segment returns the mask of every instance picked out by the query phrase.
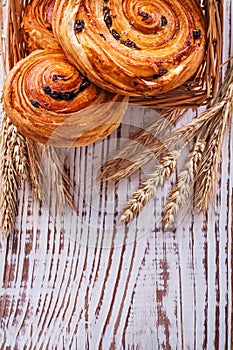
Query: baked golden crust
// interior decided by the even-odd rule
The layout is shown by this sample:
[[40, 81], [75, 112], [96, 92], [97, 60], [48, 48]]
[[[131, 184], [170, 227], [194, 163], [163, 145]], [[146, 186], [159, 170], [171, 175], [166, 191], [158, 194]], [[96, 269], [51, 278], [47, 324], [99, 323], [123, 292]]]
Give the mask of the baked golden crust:
[[56, 50], [59, 49], [59, 45], [53, 34], [52, 27], [52, 14], [55, 2], [55, 0], [33, 0], [26, 6], [21, 26], [25, 43], [27, 48], [28, 53], [38, 49], [52, 49]]
[[38, 50], [32, 52], [29, 56], [17, 63], [8, 75], [5, 81], [3, 89], [3, 98], [4, 110], [13, 123], [23, 135], [35, 141], [59, 147], [81, 146], [90, 144], [109, 135], [112, 131], [118, 127], [121, 122], [124, 113], [127, 107], [128, 98], [111, 93], [105, 91], [91, 83], [72, 65], [67, 60], [63, 53], [44, 50]]
[[150, 96], [171, 90], [188, 80], [198, 69], [204, 57], [206, 38], [204, 17], [201, 9], [196, 0], [159, 0], [152, 2], [145, 0], [110, 0], [106, 1], [78, 0], [61, 0], [56, 2], [54, 10], [53, 23], [54, 34], [60, 43], [68, 58], [72, 62], [93, 82], [103, 88], [113, 92], [135, 96]]

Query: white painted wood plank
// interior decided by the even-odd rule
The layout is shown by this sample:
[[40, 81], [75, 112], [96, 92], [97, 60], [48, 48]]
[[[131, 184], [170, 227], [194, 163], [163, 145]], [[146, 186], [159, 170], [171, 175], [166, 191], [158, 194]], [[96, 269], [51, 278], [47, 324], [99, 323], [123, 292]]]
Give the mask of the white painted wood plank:
[[[112, 154], [137, 127], [142, 127], [149, 118], [149, 114], [130, 110], [121, 128], [105, 140], [88, 147], [69, 151], [70, 177], [76, 182], [78, 214], [68, 210], [65, 216], [58, 215], [53, 193], [49, 198], [48, 205], [42, 208], [32, 198], [28, 183], [19, 190], [19, 212], [16, 234], [7, 241], [0, 242], [0, 323], [0, 349], [10, 349], [104, 349], [231, 349], [232, 338], [232, 312], [231, 308], [232, 290], [232, 231], [233, 145], [232, 124], [226, 136], [223, 147], [223, 157], [221, 165], [221, 180], [218, 184], [218, 191], [215, 199], [216, 207], [210, 210], [207, 218], [190, 213], [182, 212], [175, 231], [164, 234], [161, 229], [161, 212], [169, 186], [159, 192], [157, 198], [149, 204], [140, 217], [128, 226], [116, 224], [118, 216], [128, 196], [132, 193], [148, 170], [145, 166], [141, 172], [114, 186], [102, 187], [95, 182], [95, 174], [103, 159]], [[228, 58], [230, 45], [229, 28], [226, 23], [224, 31], [224, 57]], [[229, 0], [224, 3], [226, 19], [233, 8]]]

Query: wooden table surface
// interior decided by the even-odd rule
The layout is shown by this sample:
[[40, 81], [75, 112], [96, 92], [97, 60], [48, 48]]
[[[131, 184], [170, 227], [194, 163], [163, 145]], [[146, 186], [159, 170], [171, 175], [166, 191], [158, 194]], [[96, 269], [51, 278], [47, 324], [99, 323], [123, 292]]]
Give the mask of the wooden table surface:
[[[63, 216], [59, 211], [54, 193], [49, 190], [49, 181], [46, 177], [43, 184], [48, 190], [48, 202], [43, 207], [33, 198], [29, 184], [23, 184], [19, 192], [19, 212], [14, 235], [0, 242], [0, 349], [146, 349], [150, 350], [163, 349], [232, 349], [232, 249], [233, 130], [230, 124], [225, 139], [216, 196], [206, 217], [196, 215], [192, 210], [192, 204], [181, 213], [173, 230], [163, 234], [160, 223], [162, 210], [170, 185], [165, 186], [137, 219], [127, 226], [118, 223], [118, 217], [126, 200], [149, 170], [146, 166], [129, 179], [107, 187], [96, 182], [95, 177], [101, 163], [106, 159], [132, 135], [138, 127], [142, 127], [152, 119], [155, 112], [136, 109], [131, 105], [121, 127], [108, 138], [91, 146], [69, 150], [65, 161], [77, 193], [78, 214], [68, 208]], [[233, 54], [233, 45], [231, 37], [233, 26], [230, 20], [233, 13], [232, 0], [225, 0], [224, 59]], [[184, 120], [192, 117], [195, 112], [190, 111]], [[169, 182], [174, 183], [176, 173]]]

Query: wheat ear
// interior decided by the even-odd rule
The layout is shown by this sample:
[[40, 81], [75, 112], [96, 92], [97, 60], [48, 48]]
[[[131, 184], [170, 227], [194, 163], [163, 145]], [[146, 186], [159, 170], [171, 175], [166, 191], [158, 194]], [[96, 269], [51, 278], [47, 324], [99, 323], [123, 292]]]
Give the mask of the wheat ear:
[[3, 236], [8, 236], [13, 231], [15, 224], [18, 206], [17, 194], [19, 178], [26, 179], [28, 172], [27, 149], [24, 137], [18, 134], [16, 127], [11, 122], [9, 118], [3, 113], [1, 136], [1, 163], [0, 167], [1, 179], [1, 185], [0, 206], [1, 212], [0, 229]]
[[165, 231], [174, 223], [177, 217], [178, 213], [181, 208], [186, 202], [189, 197], [190, 197], [194, 184], [196, 178], [200, 167], [200, 164], [203, 158], [203, 154], [206, 144], [205, 140], [198, 139], [195, 144], [192, 150], [189, 154], [186, 162], [183, 168], [179, 174], [176, 184], [173, 187], [168, 197], [167, 202], [164, 208], [163, 226]]
[[[219, 90], [217, 97], [208, 111], [209, 113], [213, 112], [213, 117], [207, 129], [206, 133], [208, 141], [208, 146], [205, 151], [204, 157], [201, 166], [201, 170], [196, 182], [196, 192], [194, 200], [198, 211], [206, 213], [211, 195], [213, 195], [216, 188], [215, 184], [218, 172], [218, 168], [222, 150], [222, 145], [226, 128], [232, 117], [233, 111], [233, 65], [228, 71], [224, 80]], [[218, 111], [215, 109], [216, 103], [222, 107]]]
[[[232, 93], [232, 98], [227, 101], [221, 113], [216, 114], [216, 122], [212, 126], [209, 132], [209, 136], [208, 145], [205, 152], [203, 161], [202, 161], [200, 173], [197, 179], [196, 187], [195, 202], [198, 212], [206, 212], [208, 208], [208, 205], [210, 198], [214, 193], [216, 180], [218, 172], [219, 161], [221, 156], [222, 148], [223, 141], [225, 132], [229, 119], [233, 112], [233, 105], [232, 101], [233, 95]], [[233, 92], [233, 85], [232, 90]]]
[[[154, 159], [164, 154], [154, 172], [150, 175], [148, 180], [146, 180], [132, 196], [125, 206], [123, 214], [119, 220], [128, 222], [138, 215], [139, 213], [145, 205], [154, 195], [158, 186], [162, 186], [171, 174], [174, 169], [175, 169], [177, 160], [175, 155], [179, 155], [182, 149], [188, 144], [202, 131], [204, 126], [211, 124], [214, 117], [224, 106], [224, 101], [218, 103], [214, 106], [212, 111], [208, 110], [202, 113], [199, 117], [194, 119], [188, 124], [179, 128], [172, 133], [161, 143], [153, 148], [153, 155]], [[168, 172], [169, 176], [167, 177], [163, 175]], [[174, 149], [177, 151], [168, 151]], [[169, 166], [172, 171], [169, 172]], [[164, 178], [164, 182], [160, 180]]]
[[160, 162], [149, 176], [149, 178], [142, 183], [136, 192], [134, 192], [132, 196], [127, 203], [125, 207], [122, 215], [120, 218], [120, 222], [128, 222], [133, 220], [140, 212], [143, 208], [150, 200], [155, 194], [158, 188], [163, 185], [168, 178], [169, 178], [176, 167], [179, 156], [181, 151], [179, 150], [175, 150], [168, 153], [162, 157]]

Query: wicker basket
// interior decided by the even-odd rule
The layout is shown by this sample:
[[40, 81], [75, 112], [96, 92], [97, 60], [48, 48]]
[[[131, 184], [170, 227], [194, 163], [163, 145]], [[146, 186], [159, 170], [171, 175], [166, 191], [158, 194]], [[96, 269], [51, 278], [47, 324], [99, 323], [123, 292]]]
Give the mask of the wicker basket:
[[[206, 19], [208, 34], [205, 58], [201, 67], [194, 77], [180, 87], [165, 94], [158, 95], [155, 97], [141, 98], [132, 98], [131, 101], [144, 106], [148, 106], [156, 108], [185, 107], [185, 108], [196, 107], [206, 104], [216, 95], [219, 75], [219, 68], [221, 63], [222, 49], [223, 4], [223, 0], [198, 0], [201, 5]], [[18, 60], [25, 56], [25, 47], [20, 30], [20, 25], [22, 18], [23, 12], [28, 0], [7, 0], [7, 9], [6, 38], [2, 43], [2, 48], [4, 63], [6, 70], [11, 69]]]
[[[42, 196], [40, 177], [40, 160], [42, 156], [42, 149], [39, 144], [34, 144], [18, 133], [17, 129], [6, 115], [2, 113], [1, 138], [1, 150], [2, 154], [0, 168], [0, 176], [5, 184], [1, 189], [0, 208], [2, 214], [0, 218], [0, 231], [6, 236], [10, 234], [14, 229], [18, 205], [18, 195], [17, 195], [19, 180], [24, 180], [29, 179], [32, 186], [34, 196], [41, 200]], [[222, 35], [223, 13], [223, 0], [196, 0], [201, 2], [204, 14], [206, 18], [208, 38], [205, 57], [202, 65], [196, 75], [182, 86], [166, 94], [148, 98], [131, 98], [132, 102], [143, 106], [147, 106], [151, 108], [165, 108], [169, 107], [188, 108], [198, 107], [209, 103], [217, 93], [219, 78], [219, 74], [222, 57]], [[0, 11], [1, 30], [0, 43], [3, 71], [5, 75], [21, 58], [26, 56], [26, 51], [20, 27], [25, 7], [29, 0], [7, 0], [3, 3], [1, 0]], [[67, 202], [72, 207], [73, 201], [67, 189], [71, 184], [62, 164], [57, 160], [53, 160], [55, 165], [55, 172], [60, 174], [61, 181]], [[46, 156], [47, 161], [52, 166], [49, 156]], [[53, 153], [55, 150], [48, 149]]]

